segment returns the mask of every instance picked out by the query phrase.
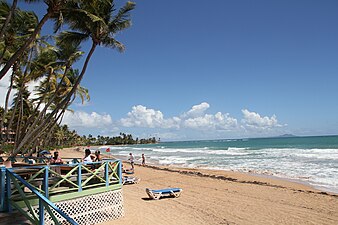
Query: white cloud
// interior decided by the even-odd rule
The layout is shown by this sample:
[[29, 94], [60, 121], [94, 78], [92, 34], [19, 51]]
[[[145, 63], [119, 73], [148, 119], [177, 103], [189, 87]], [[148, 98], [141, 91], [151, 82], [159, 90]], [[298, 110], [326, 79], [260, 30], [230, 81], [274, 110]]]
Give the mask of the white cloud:
[[202, 116], [206, 113], [204, 112], [211, 106], [208, 103], [204, 102], [198, 105], [194, 105], [189, 111], [184, 114], [184, 117], [189, 117], [193, 118]]
[[96, 128], [103, 128], [111, 126], [113, 123], [111, 116], [107, 114], [100, 114], [95, 112], [89, 113], [81, 111], [78, 111], [74, 113], [68, 112], [66, 112], [64, 118], [62, 122], [64, 124], [66, 124], [71, 127], [77, 127]]
[[[0, 106], [3, 107], [4, 107], [5, 103], [5, 99], [7, 94], [8, 88], [10, 84], [10, 80], [12, 71], [11, 68], [6, 74], [0, 81], [0, 95], [1, 97], [0, 102]], [[29, 82], [27, 85], [28, 90], [31, 94], [30, 95], [30, 99], [32, 99], [38, 97], [36, 94], [35, 87], [39, 85], [39, 84], [42, 79], [38, 80]], [[12, 88], [11, 93], [9, 99], [9, 106], [11, 105], [13, 98], [13, 97], [17, 90], [13, 89]]]
[[183, 114], [182, 118], [182, 122], [183, 126], [187, 128], [209, 130], [207, 129], [214, 130], [226, 130], [233, 129], [238, 126], [237, 125], [237, 120], [234, 118], [230, 117], [228, 113], [223, 114], [220, 112], [218, 112], [214, 115], [205, 113], [206, 111], [210, 106], [207, 102], [202, 102], [202, 103], [198, 105], [194, 105], [189, 111]]
[[164, 119], [163, 114], [161, 111], [146, 108], [146, 107], [141, 105], [137, 105], [132, 107], [132, 111], [127, 113], [127, 118], [122, 118], [120, 121], [122, 125], [122, 126], [129, 127], [145, 127], [154, 128], [158, 127], [165, 128], [177, 128], [181, 118], [175, 117], [168, 119]]
[[36, 91], [35, 90], [36, 87], [40, 85], [40, 82], [45, 78], [41, 78], [35, 81], [32, 81], [27, 84], [28, 88], [28, 90], [31, 94], [30, 95], [30, 99], [37, 98], [38, 96]]
[[242, 110], [243, 116], [242, 123], [247, 127], [259, 129], [269, 129], [278, 127], [282, 127], [283, 126], [279, 124], [277, 120], [276, 115], [274, 115], [270, 117], [265, 116], [263, 117], [259, 114], [255, 112], [250, 112], [249, 110], [245, 109]]
[[230, 117], [229, 114], [223, 114], [219, 112], [214, 115], [209, 114], [205, 114], [206, 109], [210, 107], [208, 103], [204, 102], [200, 104], [193, 106], [190, 110], [179, 117], [177, 116], [170, 118], [165, 119], [163, 114], [161, 111], [157, 111], [153, 109], [149, 109], [144, 106], [139, 105], [132, 107], [132, 111], [128, 113], [126, 118], [122, 118], [120, 121], [121, 125], [125, 127], [138, 127], [157, 128], [161, 128], [165, 129], [172, 128], [178, 129], [183, 128], [210, 130], [229, 130], [233, 129], [237, 127], [237, 119]]
[[188, 128], [198, 129], [202, 129], [223, 130], [229, 130], [233, 129], [237, 127], [237, 119], [230, 117], [229, 114], [222, 114], [221, 112], [217, 112], [215, 115], [207, 114], [206, 114], [202, 116], [193, 118], [189, 118], [184, 121], [184, 126]]
[[[1, 98], [0, 101], [0, 106], [3, 107], [5, 106], [5, 100], [7, 93], [10, 82], [10, 78], [11, 70], [0, 80], [0, 94]], [[13, 98], [14, 93], [12, 91], [9, 100], [9, 106]]]
[[[100, 132], [100, 134], [117, 133], [119, 131], [128, 132], [140, 137], [154, 136], [166, 140], [176, 140], [201, 139], [223, 138], [249, 136], [270, 135], [274, 135], [278, 134], [279, 128], [285, 126], [279, 124], [275, 115], [270, 117], [261, 115], [255, 112], [251, 112], [246, 109], [242, 109], [243, 117], [240, 123], [228, 113], [218, 112], [214, 114], [209, 114], [205, 112], [210, 106], [208, 103], [204, 102], [194, 106], [186, 112], [178, 116], [168, 118], [159, 110], [148, 108], [142, 105], [133, 106], [131, 111], [127, 113], [126, 117], [116, 121], [112, 121], [110, 115], [105, 114], [78, 112], [72, 114], [68, 113], [63, 121], [71, 127], [75, 127], [87, 134], [90, 129], [95, 133]], [[116, 128], [112, 132], [112, 127]]]

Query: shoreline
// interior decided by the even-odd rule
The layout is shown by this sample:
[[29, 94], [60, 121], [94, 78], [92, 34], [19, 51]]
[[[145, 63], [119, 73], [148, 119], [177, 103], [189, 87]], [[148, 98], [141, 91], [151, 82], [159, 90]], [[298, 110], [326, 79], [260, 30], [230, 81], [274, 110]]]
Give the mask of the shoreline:
[[[251, 172], [228, 170], [218, 170], [206, 168], [195, 167], [193, 168], [189, 167], [165, 165], [161, 165], [151, 161], [145, 166], [152, 169], [165, 170], [171, 172], [176, 172], [185, 174], [189, 174], [193, 175], [195, 172], [195, 175], [203, 177], [209, 177], [217, 179], [228, 179], [228, 177], [233, 177], [233, 179], [243, 179], [253, 181], [258, 180], [257, 183], [262, 182], [266, 183], [270, 180], [284, 185], [288, 183], [291, 184], [285, 186], [291, 186], [296, 185], [305, 190], [311, 192], [321, 193], [334, 196], [338, 196], [338, 191], [328, 190], [324, 188], [322, 189], [316, 186], [312, 185], [308, 182], [304, 180], [299, 179], [287, 178], [274, 175]], [[76, 157], [80, 158], [83, 156], [86, 146], [78, 146], [80, 147], [66, 148], [62, 149], [62, 154], [64, 158], [72, 157]], [[120, 159], [124, 164], [129, 165], [128, 156], [115, 155], [105, 152], [101, 151], [101, 155], [105, 158], [113, 158]], [[91, 151], [93, 152], [100, 146], [91, 146]], [[138, 166], [142, 166], [139, 162], [134, 164]], [[134, 161], [138, 161], [137, 159]]]
[[[208, 169], [192, 168], [178, 167], [174, 167], [158, 165], [148, 165], [144, 166], [155, 170], [160, 170], [188, 175], [194, 176], [205, 177], [213, 179], [224, 180], [231, 182], [244, 183], [273, 187], [278, 188], [289, 188], [290, 190], [303, 192], [320, 194], [333, 196], [338, 198], [338, 193], [327, 191], [320, 190], [305, 182], [290, 179], [286, 178], [281, 178], [276, 176], [236, 171], [216, 170]], [[140, 167], [140, 164], [134, 164]], [[127, 161], [123, 161], [124, 163], [128, 163]]]
[[[189, 168], [179, 168], [167, 166], [148, 165], [142, 166], [135, 164], [135, 173], [131, 175], [140, 179], [138, 184], [124, 185], [122, 189], [124, 202], [124, 217], [118, 220], [108, 221], [102, 225], [151, 225], [155, 224], [168, 225], [237, 224], [253, 225], [268, 224], [318, 224], [333, 225], [338, 224], [338, 195], [319, 191], [306, 185], [285, 180], [259, 176], [252, 174], [229, 171], [224, 171]], [[180, 198], [165, 198], [158, 200], [150, 200], [145, 192], [146, 188], [154, 189], [173, 188], [183, 188]], [[73, 149], [61, 149], [61, 157], [83, 157], [83, 152]], [[126, 168], [131, 165], [121, 158]], [[102, 153], [103, 159], [112, 155]]]
[[[338, 187], [336, 181], [338, 177], [330, 160], [330, 156], [334, 159], [338, 150], [338, 146], [334, 149], [317, 149], [317, 148], [305, 150], [301, 148], [297, 151], [291, 148], [276, 148], [276, 151], [272, 151], [268, 148], [263, 147], [257, 152], [241, 148], [240, 144], [236, 147], [227, 147], [227, 143], [221, 144], [226, 146], [219, 151], [212, 147], [217, 144], [210, 144], [209, 142], [201, 144], [190, 143], [188, 148], [184, 145], [165, 145], [144, 147], [144, 146], [135, 147], [131, 146], [118, 147], [111, 146], [111, 154], [123, 159], [127, 158], [127, 153], [133, 152], [137, 163], [142, 152], [146, 154], [148, 164], [163, 166], [171, 166], [181, 168], [190, 168], [216, 170], [233, 171], [250, 174], [257, 176], [266, 176], [276, 179], [281, 179], [293, 182], [304, 184], [320, 191], [334, 193], [338, 194]], [[308, 159], [324, 158], [327, 159], [322, 162], [319, 160], [312, 161]], [[219, 155], [225, 158], [218, 158], [217, 155]], [[258, 162], [263, 159], [262, 163]], [[102, 151], [106, 151], [103, 147]]]
[[[253, 171], [240, 171], [232, 170], [218, 169], [206, 168], [202, 166], [200, 168], [199, 166], [193, 167], [187, 167], [175, 165], [174, 166], [170, 165], [163, 165], [159, 164], [154, 161], [149, 161], [148, 159], [148, 164], [146, 165], [152, 167], [157, 168], [155, 167], [162, 168], [169, 168], [175, 170], [188, 170], [205, 171], [207, 174], [210, 173], [216, 174], [223, 173], [227, 175], [232, 173], [235, 174], [241, 174], [247, 176], [251, 176], [266, 179], [278, 180], [297, 184], [302, 185], [307, 189], [311, 189], [312, 191], [319, 192], [326, 192], [327, 194], [334, 195], [338, 195], [338, 189], [333, 190], [329, 188], [322, 187], [322, 188], [318, 186], [310, 184], [308, 181], [300, 179], [295, 178], [283, 177], [277, 175], [266, 173], [266, 171], [262, 173], [260, 173]], [[128, 156], [125, 156], [121, 157], [121, 155], [116, 155], [104, 153], [100, 152], [104, 156], [120, 159], [124, 162], [123, 163], [129, 164], [128, 159], [127, 161]], [[135, 163], [135, 165], [141, 165], [139, 162], [139, 164]]]

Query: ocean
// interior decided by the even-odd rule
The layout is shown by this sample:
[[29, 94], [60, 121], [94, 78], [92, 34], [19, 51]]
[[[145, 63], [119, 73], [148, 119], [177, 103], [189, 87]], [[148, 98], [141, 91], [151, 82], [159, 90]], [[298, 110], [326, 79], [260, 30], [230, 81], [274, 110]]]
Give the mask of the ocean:
[[162, 142], [157, 144], [141, 145], [119, 146], [103, 146], [99, 148], [104, 152], [106, 148], [110, 147], [110, 154], [118, 156], [125, 160], [131, 151], [135, 157], [136, 161], [141, 161], [141, 153], [145, 154], [147, 163], [171, 166], [220, 170], [246, 172], [253, 172], [257, 174], [268, 175], [306, 183], [320, 190], [338, 193], [338, 136], [318, 136], [314, 137], [294, 137], [272, 138], [257, 138], [235, 139], [211, 140], [168, 142]]

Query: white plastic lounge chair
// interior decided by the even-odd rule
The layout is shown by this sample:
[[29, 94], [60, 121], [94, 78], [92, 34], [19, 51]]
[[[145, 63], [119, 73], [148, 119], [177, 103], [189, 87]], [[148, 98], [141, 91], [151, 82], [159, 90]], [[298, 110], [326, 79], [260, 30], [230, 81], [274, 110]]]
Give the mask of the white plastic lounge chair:
[[131, 177], [125, 176], [123, 178], [123, 182], [121, 183], [126, 184], [137, 184], [140, 180], [140, 178], [135, 177]]
[[146, 192], [150, 198], [158, 200], [159, 199], [162, 197], [175, 197], [175, 198], [179, 197], [182, 191], [182, 189], [180, 188], [172, 188], [156, 190], [153, 190], [146, 188]]

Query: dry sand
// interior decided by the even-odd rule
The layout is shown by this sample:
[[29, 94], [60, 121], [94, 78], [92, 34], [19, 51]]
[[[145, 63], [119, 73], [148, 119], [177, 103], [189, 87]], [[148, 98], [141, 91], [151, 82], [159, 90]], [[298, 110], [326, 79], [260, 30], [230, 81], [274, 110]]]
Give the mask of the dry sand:
[[[304, 185], [283, 180], [255, 176], [247, 174], [232, 172], [170, 168], [150, 166], [146, 167], [136, 166], [134, 175], [142, 180], [137, 184], [123, 186], [125, 216], [121, 219], [104, 223], [106, 225], [160, 225], [235, 224], [327, 224], [338, 225], [338, 195], [319, 191]], [[158, 200], [149, 200], [144, 188], [160, 189], [169, 187], [178, 187], [184, 190], [179, 198], [165, 198]], [[63, 157], [81, 157], [84, 152], [68, 149], [60, 151]]]

